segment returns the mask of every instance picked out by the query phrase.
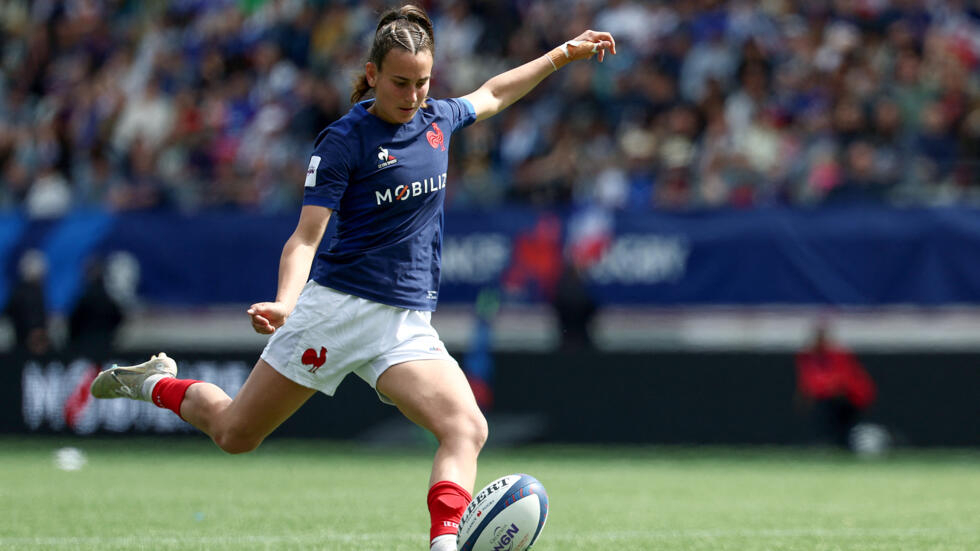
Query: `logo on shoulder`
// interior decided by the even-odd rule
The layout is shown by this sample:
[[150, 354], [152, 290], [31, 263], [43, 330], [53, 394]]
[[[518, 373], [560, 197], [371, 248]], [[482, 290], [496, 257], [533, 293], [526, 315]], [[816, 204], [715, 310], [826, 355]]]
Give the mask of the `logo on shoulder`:
[[389, 153], [389, 150], [385, 149], [383, 146], [379, 146], [379, 151], [377, 155], [378, 158], [381, 162], [377, 165], [378, 169], [383, 169], [396, 163], [397, 159]]

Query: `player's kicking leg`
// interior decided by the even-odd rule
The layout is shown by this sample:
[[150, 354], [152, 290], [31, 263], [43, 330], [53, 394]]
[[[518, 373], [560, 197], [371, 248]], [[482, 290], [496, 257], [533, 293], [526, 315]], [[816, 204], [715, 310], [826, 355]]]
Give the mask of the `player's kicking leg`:
[[470, 500], [477, 469], [477, 458], [488, 435], [487, 423], [462, 372], [454, 362], [442, 360], [425, 360], [407, 362], [391, 366], [377, 379], [377, 390], [393, 401], [406, 417], [434, 434], [439, 443], [434, 460], [427, 499], [431, 519], [430, 538], [431, 551], [455, 551], [457, 546], [458, 523]]
[[191, 424], [209, 435], [220, 448], [229, 453], [241, 453], [253, 450], [277, 427], [296, 411], [315, 391], [297, 384], [283, 376], [263, 360], [259, 360], [234, 400], [216, 385], [201, 381], [176, 378], [177, 368], [175, 361], [162, 353], [152, 357], [149, 361], [133, 366], [117, 366], [100, 373], [91, 385], [91, 394], [97, 398], [128, 398], [149, 401], [162, 408], [169, 409]]
[[162, 379], [176, 377], [177, 371], [176, 363], [163, 353], [151, 357], [147, 362], [133, 366], [114, 366], [110, 369], [101, 372], [92, 383], [90, 387], [91, 394], [95, 397], [103, 399], [118, 398], [127, 398], [151, 401], [151, 392], [154, 385]]

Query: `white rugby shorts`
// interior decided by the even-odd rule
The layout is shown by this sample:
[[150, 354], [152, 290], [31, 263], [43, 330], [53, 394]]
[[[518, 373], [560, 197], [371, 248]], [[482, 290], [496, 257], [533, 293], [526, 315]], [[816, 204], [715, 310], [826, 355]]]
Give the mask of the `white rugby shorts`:
[[[262, 359], [287, 378], [303, 386], [315, 389], [331, 396], [347, 374], [353, 372], [375, 389], [378, 377], [390, 366], [407, 361], [440, 359], [454, 362], [430, 322], [431, 312], [410, 310], [386, 305], [337, 291], [310, 280], [305, 286], [292, 313], [283, 325], [271, 337], [261, 355]], [[391, 400], [379, 393], [381, 401], [392, 405]]]

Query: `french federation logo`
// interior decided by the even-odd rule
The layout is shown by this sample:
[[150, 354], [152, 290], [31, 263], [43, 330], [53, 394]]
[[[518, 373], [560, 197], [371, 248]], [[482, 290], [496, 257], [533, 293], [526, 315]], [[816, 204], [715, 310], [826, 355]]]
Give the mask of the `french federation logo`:
[[379, 146], [379, 151], [377, 155], [378, 158], [381, 162], [377, 165], [378, 169], [382, 169], [394, 164], [398, 161], [394, 156], [389, 153], [389, 150], [385, 149], [383, 146]]
[[317, 370], [325, 364], [327, 353], [327, 348], [320, 346], [319, 356], [313, 348], [306, 349], [302, 355], [301, 362], [302, 364], [310, 366], [308, 372], [315, 374]]
[[427, 140], [431, 147], [445, 151], [446, 149], [444, 142], [444, 135], [442, 131], [434, 121], [432, 125], [433, 130], [427, 131], [426, 136]]

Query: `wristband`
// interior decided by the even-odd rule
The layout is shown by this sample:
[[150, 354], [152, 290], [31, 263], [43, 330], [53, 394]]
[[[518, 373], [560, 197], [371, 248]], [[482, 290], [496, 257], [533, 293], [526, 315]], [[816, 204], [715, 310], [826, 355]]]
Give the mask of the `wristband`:
[[553, 51], [551, 52], [550, 52], [544, 56], [550, 62], [553, 67], [555, 72], [557, 72], [559, 67], [558, 66], [552, 56]]
[[571, 60], [564, 54], [560, 48], [555, 48], [545, 55], [551, 63], [555, 71], [557, 71]]

